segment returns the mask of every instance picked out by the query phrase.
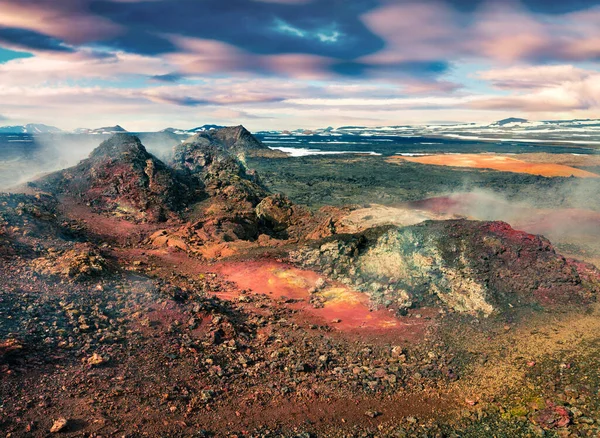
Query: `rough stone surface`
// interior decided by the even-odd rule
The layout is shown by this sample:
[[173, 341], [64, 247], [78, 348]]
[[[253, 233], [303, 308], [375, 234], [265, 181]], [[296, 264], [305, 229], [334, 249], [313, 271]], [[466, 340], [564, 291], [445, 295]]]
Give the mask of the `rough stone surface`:
[[108, 211], [139, 220], [162, 221], [174, 216], [190, 202], [198, 196], [197, 189], [191, 181], [184, 180], [162, 162], [148, 152], [137, 137], [125, 134], [117, 134], [104, 142], [90, 154], [89, 158], [74, 167], [51, 174], [36, 181], [31, 185], [55, 194], [74, 196], [102, 211]]
[[514, 230], [507, 223], [454, 220], [450, 221], [430, 221], [414, 226], [400, 228], [392, 227], [373, 229], [357, 235], [336, 236], [291, 253], [291, 259], [307, 267], [317, 268], [330, 277], [351, 282], [359, 289], [369, 294], [374, 303], [388, 305], [399, 309], [428, 304], [434, 298], [441, 300], [447, 307], [459, 312], [490, 314], [512, 306], [536, 303], [544, 304], [579, 303], [591, 299], [597, 292], [597, 286], [583, 280], [579, 273], [587, 270], [557, 254], [549, 241], [542, 237]]

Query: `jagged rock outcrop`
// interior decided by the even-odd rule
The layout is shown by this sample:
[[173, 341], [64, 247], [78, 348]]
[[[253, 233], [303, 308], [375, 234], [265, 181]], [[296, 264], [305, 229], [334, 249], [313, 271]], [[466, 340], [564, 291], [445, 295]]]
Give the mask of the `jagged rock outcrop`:
[[268, 193], [261, 184], [255, 172], [247, 169], [245, 165], [236, 155], [250, 149], [265, 147], [241, 126], [198, 133], [179, 146], [175, 147], [171, 164], [173, 168], [199, 181], [204, 188], [208, 196], [226, 198], [235, 203], [245, 203], [244, 208], [254, 208]]
[[175, 148], [173, 162], [182, 164], [182, 158], [188, 161], [186, 167], [193, 172], [201, 171], [200, 167], [205, 167], [211, 164], [212, 160], [221, 160], [227, 157], [231, 157], [242, 159], [245, 153], [258, 150], [271, 150], [258, 140], [248, 131], [242, 126], [235, 126], [199, 132], [191, 137], [183, 143], [183, 146]]
[[250, 132], [240, 125], [241, 126], [229, 127], [208, 131], [208, 135], [219, 142], [227, 150], [235, 154], [241, 153], [253, 150], [269, 149], [268, 147], [255, 138]]
[[286, 196], [279, 194], [275, 194], [265, 198], [256, 206], [256, 213], [258, 217], [264, 224], [272, 229], [276, 232], [280, 232], [286, 230], [297, 223], [299, 216], [300, 218], [305, 211], [299, 211], [301, 208], [293, 204]]
[[269, 193], [261, 184], [256, 174], [252, 171], [248, 170], [237, 154], [241, 154], [249, 148], [259, 148], [264, 146], [242, 127], [234, 127], [199, 133], [175, 148], [171, 165], [178, 173], [196, 181], [206, 194], [206, 201], [198, 205], [192, 220], [197, 235], [202, 240], [253, 240], [259, 236], [259, 222], [254, 209]]
[[[545, 238], [514, 230], [504, 222], [482, 222], [463, 220], [444, 221], [428, 221], [418, 225], [403, 228], [389, 227], [371, 229], [359, 234], [336, 236], [291, 253], [291, 259], [304, 266], [318, 269], [328, 276], [353, 285], [370, 295], [372, 302], [400, 309], [430, 304], [437, 301], [456, 311], [488, 315], [515, 306], [536, 304], [547, 305], [575, 303], [579, 304], [594, 298], [599, 289], [581, 277], [580, 271], [591, 269], [588, 265], [585, 269], [556, 253], [549, 241]], [[592, 277], [599, 278], [597, 270]]]
[[118, 134], [104, 142], [90, 154], [89, 158], [82, 161], [76, 166], [39, 179], [30, 185], [58, 195], [69, 195], [82, 200], [98, 210], [114, 212], [136, 220], [162, 221], [175, 216], [191, 202], [199, 197], [199, 188], [194, 181], [177, 174], [158, 159], [148, 152], [137, 137], [125, 134]]

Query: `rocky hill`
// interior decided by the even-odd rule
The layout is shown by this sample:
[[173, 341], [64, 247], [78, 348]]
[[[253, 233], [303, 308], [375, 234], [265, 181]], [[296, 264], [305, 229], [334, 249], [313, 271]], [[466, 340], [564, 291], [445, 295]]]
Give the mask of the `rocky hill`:
[[90, 154], [89, 158], [84, 160], [74, 167], [51, 174], [36, 181], [30, 185], [54, 194], [71, 196], [89, 204], [97, 210], [114, 212], [138, 220], [163, 221], [175, 215], [200, 195], [199, 190], [191, 181], [185, 180], [162, 162], [148, 152], [137, 137], [125, 134], [118, 134], [104, 142]]
[[205, 235], [232, 240], [240, 238], [245, 240], [258, 238], [258, 221], [254, 210], [260, 201], [268, 195], [268, 191], [261, 185], [257, 175], [247, 169], [237, 156], [248, 149], [262, 146], [243, 127], [237, 127], [197, 134], [174, 149], [171, 165], [178, 173], [195, 182], [204, 189], [207, 198], [205, 202], [197, 207], [192, 219], [200, 227], [204, 229]]
[[430, 305], [436, 301], [453, 311], [487, 315], [524, 305], [580, 304], [594, 299], [599, 291], [597, 280], [588, 282], [590, 271], [593, 278], [600, 279], [600, 273], [592, 266], [569, 261], [557, 253], [546, 238], [514, 230], [504, 222], [485, 222], [462, 220], [428, 221], [418, 225], [400, 228], [395, 227], [375, 228], [355, 235], [335, 236], [303, 249], [292, 252], [292, 259], [304, 266], [316, 269], [333, 278], [351, 284], [368, 294], [374, 304], [401, 309]]
[[216, 148], [234, 155], [237, 155], [257, 150], [269, 150], [269, 148], [258, 140], [248, 131], [241, 125], [240, 126], [228, 127], [207, 130], [198, 132], [185, 143], [200, 143], [205, 144], [209, 143]]

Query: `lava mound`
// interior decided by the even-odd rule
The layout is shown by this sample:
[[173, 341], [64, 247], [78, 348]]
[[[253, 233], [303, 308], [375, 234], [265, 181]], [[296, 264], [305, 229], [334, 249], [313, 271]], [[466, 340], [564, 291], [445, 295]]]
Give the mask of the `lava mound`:
[[571, 261], [558, 254], [546, 238], [514, 230], [504, 222], [483, 222], [464, 220], [428, 221], [414, 226], [374, 228], [355, 235], [336, 236], [291, 253], [291, 259], [303, 265], [318, 269], [328, 276], [351, 284], [370, 295], [371, 301], [377, 304], [402, 309], [437, 303], [459, 312], [490, 314], [516, 306], [533, 305], [550, 306], [564, 304], [580, 304], [594, 300], [598, 290], [599, 272], [591, 266]]
[[234, 203], [244, 203], [246, 208], [253, 208], [268, 194], [266, 190], [261, 184], [256, 173], [248, 170], [240, 159], [235, 156], [233, 151], [229, 149], [227, 145], [215, 139], [220, 132], [231, 128], [225, 128], [221, 130], [197, 134], [179, 146], [175, 147], [171, 166], [179, 172], [196, 180], [203, 186], [209, 197], [220, 197]]
[[267, 149], [269, 148], [258, 140], [248, 131], [241, 125], [239, 126], [222, 128], [198, 134], [198, 136], [207, 136], [211, 139], [212, 143], [220, 145], [225, 150], [231, 152], [229, 153], [237, 154], [253, 150]]
[[113, 212], [138, 220], [162, 221], [175, 216], [199, 195], [198, 188], [192, 181], [186, 180], [148, 152], [137, 137], [125, 134], [117, 134], [104, 142], [90, 154], [89, 158], [82, 161], [74, 167], [54, 173], [31, 183], [35, 187], [45, 190], [54, 194], [71, 196], [88, 203], [97, 210]]

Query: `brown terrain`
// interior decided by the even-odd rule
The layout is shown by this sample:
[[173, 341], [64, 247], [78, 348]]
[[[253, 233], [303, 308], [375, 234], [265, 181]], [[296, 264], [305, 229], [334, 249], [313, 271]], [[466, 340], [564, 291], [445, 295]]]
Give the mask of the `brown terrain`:
[[466, 199], [449, 197], [394, 207], [342, 208], [325, 207], [315, 212], [268, 191], [257, 174], [244, 166], [246, 153], [258, 155], [266, 148], [240, 126], [196, 135], [176, 148], [167, 164], [150, 155], [137, 138], [120, 134], [103, 143], [80, 165], [46, 176], [0, 198], [0, 429], [9, 437], [102, 436], [404, 437], [409, 436], [596, 436], [600, 431], [599, 375], [597, 370], [600, 272], [593, 264], [560, 255], [547, 238], [526, 232], [544, 231], [544, 221], [524, 214], [518, 227], [474, 217]]

